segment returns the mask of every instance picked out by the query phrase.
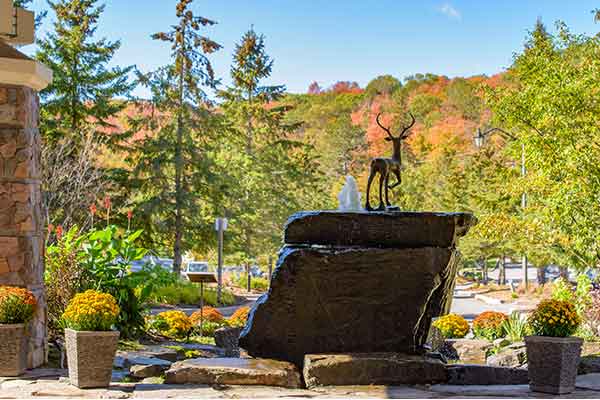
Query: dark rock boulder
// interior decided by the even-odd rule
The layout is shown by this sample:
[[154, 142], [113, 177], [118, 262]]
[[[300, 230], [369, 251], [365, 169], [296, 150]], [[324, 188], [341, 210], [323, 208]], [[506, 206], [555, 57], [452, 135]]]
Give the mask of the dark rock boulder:
[[225, 357], [239, 357], [240, 353], [239, 346], [239, 336], [243, 328], [239, 327], [229, 328], [226, 327], [217, 329], [214, 333], [215, 344], [219, 347], [225, 349]]
[[310, 354], [305, 356], [303, 371], [304, 380], [308, 388], [319, 386], [348, 385], [389, 385], [412, 384], [429, 384], [446, 382], [447, 378], [445, 366], [441, 361], [424, 356], [393, 353], [355, 353], [353, 354]]
[[[286, 229], [286, 241], [292, 241], [295, 246], [286, 246], [281, 250], [277, 266], [273, 274], [269, 292], [261, 297], [253, 307], [247, 324], [240, 336], [240, 346], [252, 356], [285, 360], [302, 365], [305, 354], [390, 352], [412, 354], [423, 352], [432, 317], [446, 313], [450, 307], [458, 259], [458, 255], [453, 246], [457, 237], [465, 233], [472, 221], [469, 214], [398, 213], [347, 213], [325, 212], [293, 216]], [[413, 233], [398, 236], [396, 230]], [[330, 248], [323, 244], [336, 244]], [[420, 243], [423, 247], [410, 247]], [[369, 236], [365, 232], [377, 232]], [[447, 235], [441, 240], [439, 235]]]
[[519, 347], [511, 345], [512, 346], [505, 347], [500, 350], [495, 354], [488, 357], [486, 361], [486, 364], [494, 366], [515, 367], [519, 367], [523, 365], [527, 362], [527, 357], [526, 350], [525, 346]]
[[485, 364], [487, 351], [492, 348], [492, 343], [483, 339], [446, 339], [443, 345], [438, 351], [445, 356], [449, 360], [470, 364]]
[[315, 245], [392, 247], [453, 247], [459, 237], [463, 236], [476, 221], [472, 214], [462, 213], [405, 212], [365, 212], [311, 211], [297, 213], [290, 217], [285, 227], [284, 240], [285, 244], [298, 245], [308, 244]]
[[600, 373], [600, 356], [596, 355], [588, 355], [586, 356], [582, 356], [578, 367], [578, 374]]

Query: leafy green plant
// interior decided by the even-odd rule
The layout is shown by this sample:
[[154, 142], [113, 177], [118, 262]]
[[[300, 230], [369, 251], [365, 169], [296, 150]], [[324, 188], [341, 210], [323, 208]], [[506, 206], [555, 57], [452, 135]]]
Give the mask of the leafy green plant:
[[572, 286], [565, 278], [561, 277], [555, 281], [552, 292], [552, 298], [558, 300], [571, 302], [575, 305], [577, 312], [582, 317], [586, 309], [592, 302], [590, 291], [592, 290], [592, 283], [590, 278], [586, 274], [580, 273], [577, 277], [577, 281], [575, 289], [573, 290]]
[[513, 311], [509, 316], [507, 320], [502, 323], [502, 328], [507, 339], [512, 342], [517, 342], [522, 341], [524, 337], [530, 333], [530, 329], [527, 322], [527, 319], [523, 317], [520, 313]]
[[[132, 233], [120, 231], [113, 225], [101, 230], [92, 230], [82, 238], [80, 255], [80, 264], [89, 272], [92, 287], [97, 290], [105, 291], [112, 294], [116, 299], [121, 311], [118, 318], [117, 327], [124, 338], [136, 337], [143, 333], [145, 326], [142, 303], [140, 299], [149, 294], [152, 289], [152, 281], [144, 281], [137, 279], [135, 274], [130, 273], [131, 262], [142, 259], [147, 253], [146, 249], [136, 246], [135, 242], [141, 234], [141, 230]], [[144, 282], [144, 286], [139, 289], [140, 282]], [[140, 293], [139, 298], [136, 291]]]
[[[224, 321], [221, 323], [209, 321], [203, 321], [202, 325], [202, 329], [201, 331], [203, 336], [213, 337], [216, 330], [225, 326], [228, 324]], [[196, 329], [196, 333], [200, 333], [200, 330], [198, 326]]]

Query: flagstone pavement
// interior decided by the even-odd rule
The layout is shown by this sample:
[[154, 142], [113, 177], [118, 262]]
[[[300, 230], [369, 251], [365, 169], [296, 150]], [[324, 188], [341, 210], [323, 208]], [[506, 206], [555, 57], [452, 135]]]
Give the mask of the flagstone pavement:
[[[66, 398], [72, 399], [83, 398], [126, 399], [145, 398], [221, 398], [225, 399], [244, 398], [258, 399], [265, 398], [415, 398], [553, 398], [554, 396], [530, 392], [527, 385], [469, 385], [465, 386], [453, 385], [401, 386], [350, 386], [324, 387], [309, 390], [259, 386], [187, 385], [173, 385], [142, 383], [113, 383], [108, 389], [90, 389], [82, 390], [70, 385], [65, 370], [49, 369], [38, 369], [18, 378], [0, 378], [0, 399], [25, 398], [47, 399]], [[579, 375], [577, 383], [578, 388], [574, 393], [559, 397], [564, 398], [600, 398], [600, 374]]]

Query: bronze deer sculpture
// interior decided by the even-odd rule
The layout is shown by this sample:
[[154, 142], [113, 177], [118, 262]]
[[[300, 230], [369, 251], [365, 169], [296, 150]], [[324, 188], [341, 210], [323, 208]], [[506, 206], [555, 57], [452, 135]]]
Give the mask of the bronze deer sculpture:
[[[393, 145], [393, 153], [391, 158], [375, 158], [371, 161], [370, 168], [370, 174], [368, 179], [366, 201], [365, 209], [369, 211], [374, 211], [370, 204], [370, 190], [372, 182], [376, 175], [379, 174], [379, 206], [376, 210], [384, 210], [391, 205], [389, 201], [389, 190], [401, 184], [401, 172], [402, 168], [401, 159], [401, 149], [402, 141], [406, 139], [410, 133], [409, 131], [415, 123], [415, 117], [409, 112], [412, 121], [409, 125], [404, 127], [398, 137], [394, 137], [388, 128], [384, 127], [379, 120], [381, 113], [377, 115], [376, 119], [377, 125], [387, 133], [386, 141], [391, 141]], [[392, 185], [389, 184], [390, 174], [395, 174], [397, 182]], [[384, 201], [384, 194], [383, 190], [385, 184], [385, 204]]]

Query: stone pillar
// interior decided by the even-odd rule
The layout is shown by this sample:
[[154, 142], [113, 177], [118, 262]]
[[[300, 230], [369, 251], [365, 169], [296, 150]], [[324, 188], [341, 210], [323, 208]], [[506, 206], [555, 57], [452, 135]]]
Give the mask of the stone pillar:
[[42, 207], [40, 184], [40, 140], [38, 127], [39, 107], [37, 92], [26, 86], [2, 84], [0, 70], [0, 285], [8, 285], [28, 288], [36, 296], [38, 303], [36, 314], [28, 329], [28, 367], [33, 368], [42, 365], [46, 359], [47, 326], [46, 309], [43, 280], [44, 268], [43, 254], [44, 246]]

